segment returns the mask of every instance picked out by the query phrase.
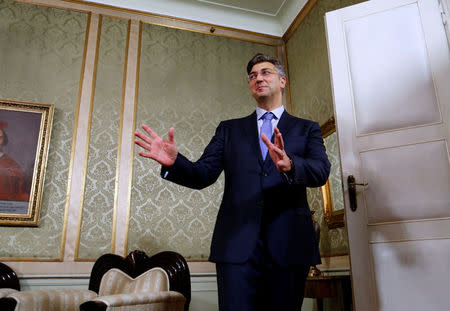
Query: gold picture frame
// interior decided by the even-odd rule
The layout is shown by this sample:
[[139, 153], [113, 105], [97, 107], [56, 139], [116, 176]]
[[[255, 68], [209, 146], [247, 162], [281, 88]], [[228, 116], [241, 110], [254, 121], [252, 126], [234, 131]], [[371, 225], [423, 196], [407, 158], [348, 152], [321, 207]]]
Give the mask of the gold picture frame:
[[[321, 126], [322, 135], [324, 140], [325, 146], [327, 146], [327, 138], [334, 138], [333, 142], [336, 146], [335, 154], [331, 154], [327, 147], [327, 153], [332, 166], [330, 176], [325, 185], [321, 187], [322, 196], [323, 200], [324, 218], [326, 224], [329, 229], [344, 227], [344, 217], [343, 198], [341, 180], [341, 175], [339, 159], [339, 155], [337, 149], [337, 142], [335, 121], [334, 117], [332, 117]], [[335, 202], [340, 202], [342, 206], [341, 208], [337, 209]], [[337, 200], [338, 198], [333, 199], [332, 192], [336, 196], [340, 196], [340, 200]], [[334, 181], [333, 183], [330, 179]]]
[[38, 226], [43, 193], [44, 182], [54, 110], [54, 105], [47, 104], [32, 103], [0, 99], [0, 225], [11, 226]]

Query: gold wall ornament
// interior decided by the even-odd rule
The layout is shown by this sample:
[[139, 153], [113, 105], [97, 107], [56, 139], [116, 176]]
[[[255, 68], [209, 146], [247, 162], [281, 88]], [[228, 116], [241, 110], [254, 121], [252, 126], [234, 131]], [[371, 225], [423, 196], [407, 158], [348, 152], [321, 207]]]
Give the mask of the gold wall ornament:
[[[315, 237], [318, 244], [320, 243], [320, 225], [314, 218], [315, 211], [313, 209], [311, 212], [311, 215], [313, 223], [315, 233]], [[319, 276], [322, 274], [320, 270], [317, 266], [318, 265], [314, 265], [310, 267], [310, 268], [308, 276], [310, 277], [314, 277]]]
[[343, 200], [339, 154], [337, 146], [337, 137], [334, 117], [332, 117], [320, 127], [321, 129], [331, 166], [330, 176], [325, 185], [321, 187], [322, 196], [323, 200], [324, 218], [326, 224], [329, 229], [344, 227], [344, 215]]
[[41, 206], [49, 143], [51, 135], [54, 107], [53, 105], [4, 100], [0, 100], [0, 225], [17, 226], [38, 226]]

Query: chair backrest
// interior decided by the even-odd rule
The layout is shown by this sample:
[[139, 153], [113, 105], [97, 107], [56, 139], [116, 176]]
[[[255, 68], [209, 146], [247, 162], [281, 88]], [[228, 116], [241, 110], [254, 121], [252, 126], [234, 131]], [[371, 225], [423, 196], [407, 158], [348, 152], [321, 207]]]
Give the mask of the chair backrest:
[[121, 294], [128, 294], [142, 292], [154, 292], [169, 291], [169, 279], [166, 272], [158, 266], [157, 268], [153, 268], [147, 271], [135, 278], [131, 277], [120, 270], [115, 268], [111, 269], [104, 274], [101, 281], [98, 296], [103, 296]]
[[141, 251], [136, 250], [129, 253], [126, 258], [113, 254], [106, 254], [98, 258], [92, 269], [89, 285], [89, 289], [99, 294], [103, 276], [109, 271], [114, 268], [119, 270], [133, 279], [135, 279], [149, 270], [160, 267], [167, 275], [169, 282], [169, 290], [178, 292], [184, 295], [186, 299], [185, 310], [188, 311], [191, 295], [190, 272], [186, 261], [183, 256], [175, 252], [167, 251], [161, 252], [150, 257]]
[[19, 280], [16, 273], [8, 266], [6, 264], [0, 263], [0, 288], [11, 288], [19, 291], [20, 287]]

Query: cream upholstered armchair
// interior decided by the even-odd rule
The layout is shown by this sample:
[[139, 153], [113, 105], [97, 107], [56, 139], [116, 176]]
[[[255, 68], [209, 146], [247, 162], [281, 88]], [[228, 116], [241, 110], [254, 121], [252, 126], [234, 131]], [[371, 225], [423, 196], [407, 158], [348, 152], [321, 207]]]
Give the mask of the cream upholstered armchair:
[[132, 251], [125, 259], [117, 255], [110, 254], [104, 255], [97, 260], [92, 270], [89, 286], [89, 290], [98, 293], [97, 297], [80, 305], [80, 311], [106, 310], [166, 311], [188, 311], [191, 295], [190, 274], [187, 262], [179, 253], [164, 251], [149, 258], [143, 251]]
[[20, 287], [19, 280], [15, 271], [5, 264], [1, 263], [0, 264], [0, 298], [5, 297], [15, 292], [20, 291]]
[[76, 311], [80, 310], [85, 311], [99, 310], [118, 311], [187, 311], [189, 307], [191, 290], [190, 285], [190, 274], [186, 261], [180, 254], [173, 252], [162, 252], [150, 257], [140, 251], [133, 251], [125, 258], [112, 254], [103, 255], [96, 261], [91, 272], [88, 290], [62, 289], [14, 292], [0, 299], [0, 311]]

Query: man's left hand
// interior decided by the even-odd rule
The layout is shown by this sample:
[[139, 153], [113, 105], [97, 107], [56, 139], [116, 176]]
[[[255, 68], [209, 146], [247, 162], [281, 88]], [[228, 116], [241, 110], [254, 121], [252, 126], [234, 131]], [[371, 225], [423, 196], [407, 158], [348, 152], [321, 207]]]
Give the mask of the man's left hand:
[[274, 129], [275, 138], [274, 136], [274, 143], [271, 142], [264, 133], [261, 134], [261, 138], [268, 148], [268, 152], [272, 160], [277, 167], [278, 171], [286, 173], [292, 169], [291, 164], [291, 160], [287, 155], [284, 149], [284, 144], [281, 132], [279, 130], [276, 126]]

